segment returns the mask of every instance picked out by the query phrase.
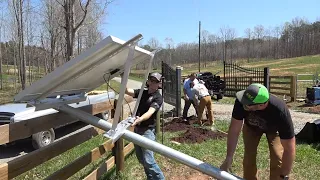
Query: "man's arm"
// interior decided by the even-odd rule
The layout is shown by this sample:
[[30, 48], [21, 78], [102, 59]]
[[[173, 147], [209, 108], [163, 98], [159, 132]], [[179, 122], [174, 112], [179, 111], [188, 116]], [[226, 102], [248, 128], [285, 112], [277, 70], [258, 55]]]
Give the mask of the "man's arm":
[[125, 93], [130, 96], [134, 97], [135, 95], [134, 89], [126, 88]]
[[281, 139], [281, 143], [284, 149], [282, 160], [281, 173], [281, 175], [289, 175], [293, 165], [293, 163], [295, 159], [295, 155], [296, 151], [295, 148], [296, 140], [295, 142], [295, 137], [294, 137], [290, 139]]
[[184, 96], [185, 98], [187, 95], [187, 93], [185, 88], [183, 88]]
[[134, 123], [130, 126], [136, 126], [134, 125], [139, 124], [144, 121], [149, 119], [156, 110], [154, 107], [150, 107], [146, 113], [145, 113], [134, 121]]

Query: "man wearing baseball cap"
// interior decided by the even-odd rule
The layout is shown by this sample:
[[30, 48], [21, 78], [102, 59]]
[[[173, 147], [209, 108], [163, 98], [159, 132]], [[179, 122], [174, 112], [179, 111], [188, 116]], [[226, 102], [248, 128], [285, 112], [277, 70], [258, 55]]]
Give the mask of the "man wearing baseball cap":
[[274, 95], [269, 93], [268, 89], [264, 86], [257, 83], [253, 83], [244, 90], [237, 92], [235, 103], [233, 109], [231, 123], [229, 127], [227, 142], [227, 154], [223, 164], [219, 167], [223, 170], [227, 171], [231, 167], [239, 135], [242, 128], [244, 147], [243, 170], [243, 178], [247, 180], [257, 180], [257, 168], [256, 164], [257, 148], [263, 134], [265, 134], [268, 142], [270, 154], [270, 180], [289, 179], [289, 175], [292, 168], [295, 157], [295, 137], [293, 125], [290, 113], [288, 108], [284, 101]]
[[[158, 89], [160, 85], [162, 76], [158, 72], [154, 72], [149, 74], [147, 82], [147, 88], [143, 91], [137, 111], [136, 115], [137, 115], [136, 119], [132, 125], [134, 128], [134, 132], [144, 137], [155, 141], [156, 139], [155, 129], [156, 125], [156, 115], [163, 103], [163, 99]], [[145, 173], [148, 179], [154, 179], [161, 180], [165, 179], [163, 173], [156, 162], [154, 158], [153, 151], [146, 149], [135, 144], [135, 150], [138, 161], [143, 165]], [[126, 93], [134, 98], [138, 97], [140, 89], [132, 89], [126, 88]]]

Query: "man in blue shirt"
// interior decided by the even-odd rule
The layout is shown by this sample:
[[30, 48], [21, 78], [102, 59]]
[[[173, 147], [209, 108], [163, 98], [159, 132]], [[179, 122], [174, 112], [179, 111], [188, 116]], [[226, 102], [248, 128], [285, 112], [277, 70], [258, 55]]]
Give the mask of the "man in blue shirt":
[[193, 81], [194, 85], [195, 85], [199, 83], [197, 79], [196, 80], [196, 75], [195, 73], [191, 73], [189, 78], [185, 80], [184, 85], [183, 91], [184, 93], [184, 97], [185, 103], [183, 111], [183, 120], [186, 121], [187, 121], [187, 117], [188, 111], [191, 105], [192, 104], [195, 110], [197, 115], [198, 115], [197, 107], [195, 103], [192, 98], [193, 96], [191, 84]]

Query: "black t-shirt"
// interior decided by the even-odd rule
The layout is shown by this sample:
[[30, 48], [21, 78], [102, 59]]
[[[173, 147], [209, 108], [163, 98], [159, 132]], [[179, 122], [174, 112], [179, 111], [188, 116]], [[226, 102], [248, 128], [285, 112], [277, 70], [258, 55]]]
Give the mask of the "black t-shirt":
[[[159, 91], [154, 91], [156, 92], [148, 94], [148, 90], [144, 90], [142, 94], [138, 109], [136, 114], [137, 116], [141, 116], [148, 111], [150, 107], [152, 107], [156, 109], [156, 113], [155, 111], [152, 116], [149, 119], [142, 122], [138, 125], [136, 126], [141, 127], [155, 127], [156, 125], [156, 115], [160, 108], [163, 102], [162, 96], [161, 95]], [[136, 98], [138, 97], [140, 89], [135, 89], [134, 92], [134, 96], [132, 97]]]
[[275, 96], [271, 94], [270, 95], [269, 103], [265, 110], [252, 111], [248, 111], [244, 110], [243, 105], [236, 99], [233, 110], [232, 115], [233, 118], [239, 120], [244, 120], [244, 123], [250, 127], [251, 127], [266, 133], [269, 132], [279, 132], [280, 139], [289, 139], [295, 136], [294, 131], [293, 124], [289, 110], [285, 102]]

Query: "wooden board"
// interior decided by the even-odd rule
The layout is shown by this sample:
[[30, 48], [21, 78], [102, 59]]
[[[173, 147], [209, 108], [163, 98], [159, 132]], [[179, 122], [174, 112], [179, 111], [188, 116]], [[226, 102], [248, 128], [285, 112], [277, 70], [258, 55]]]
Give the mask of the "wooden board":
[[11, 179], [43, 163], [76, 146], [90, 139], [95, 136], [104, 132], [97, 128], [90, 126], [86, 126], [83, 131], [74, 134], [62, 140], [53, 143], [43, 148], [37, 150], [15, 159], [6, 163], [0, 164], [0, 180], [4, 180]]

